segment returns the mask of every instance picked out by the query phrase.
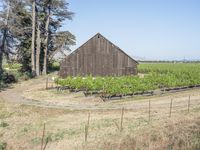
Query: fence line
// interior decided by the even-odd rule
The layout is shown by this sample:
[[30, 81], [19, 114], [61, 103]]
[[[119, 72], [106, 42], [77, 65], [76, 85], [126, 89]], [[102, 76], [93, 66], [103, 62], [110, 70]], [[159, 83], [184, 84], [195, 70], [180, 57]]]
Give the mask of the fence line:
[[[45, 139], [46, 129], [45, 124], [44, 122], [42, 135], [41, 142], [41, 150], [45, 150], [48, 143], [49, 141], [47, 136], [47, 139]], [[89, 129], [91, 117], [91, 113], [89, 112], [87, 117], [87, 121], [85, 125], [85, 142], [87, 142], [88, 141]], [[119, 131], [120, 129], [120, 133], [122, 132], [124, 128], [123, 123], [124, 125], [124, 117], [125, 111], [125, 107], [122, 107], [121, 112], [120, 122], [120, 126], [118, 125], [117, 124]], [[148, 102], [149, 103], [148, 112], [148, 123], [150, 123], [151, 119], [151, 106], [152, 104], [150, 99]], [[173, 101], [175, 99], [171, 98], [170, 104], [169, 117], [173, 116], [172, 115]], [[189, 114], [191, 103], [191, 96], [188, 97], [187, 110]]]
[[[124, 114], [125, 107], [122, 107], [121, 112], [120, 122], [120, 126], [115, 122], [113, 123], [116, 123], [117, 127], [120, 131], [121, 132], [122, 132], [124, 128], [123, 125], [124, 116], [125, 112]], [[85, 142], [87, 142], [88, 132], [89, 125], [90, 119], [90, 112], [88, 115], [88, 123], [85, 127]], [[151, 119], [151, 107], [152, 103], [151, 105], [151, 100], [149, 100], [148, 115], [148, 123], [150, 123]], [[170, 104], [169, 117], [173, 116], [172, 115], [173, 101], [175, 100], [172, 98], [171, 97]], [[188, 107], [188, 112], [189, 112], [191, 104], [191, 96], [189, 96], [188, 100], [187, 109]]]

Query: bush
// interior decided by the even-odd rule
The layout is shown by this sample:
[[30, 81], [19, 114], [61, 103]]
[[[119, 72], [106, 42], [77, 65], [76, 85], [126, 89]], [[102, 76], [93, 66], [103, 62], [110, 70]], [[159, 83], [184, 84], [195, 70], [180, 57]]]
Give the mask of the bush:
[[22, 74], [20, 74], [22, 75], [18, 78], [22, 80], [27, 80], [31, 78], [33, 78], [33, 77], [32, 73], [28, 72], [26, 72]]
[[4, 65], [3, 63], [3, 68], [9, 70], [20, 70], [22, 66], [21, 64], [17, 63], [5, 63]]
[[6, 72], [5, 71], [2, 75], [1, 79], [3, 83], [8, 84], [17, 82], [17, 81], [16, 77], [12, 74], [10, 74]]
[[54, 62], [49, 63], [48, 70], [51, 72], [55, 71], [59, 71], [60, 69], [60, 63], [56, 61], [52, 61]]
[[19, 71], [13, 70], [7, 70], [9, 71], [4, 71], [4, 72], [0, 77], [0, 87], [3, 87], [8, 84], [15, 83], [19, 80], [27, 80], [33, 77], [31, 73], [29, 72], [25, 72], [23, 73]]

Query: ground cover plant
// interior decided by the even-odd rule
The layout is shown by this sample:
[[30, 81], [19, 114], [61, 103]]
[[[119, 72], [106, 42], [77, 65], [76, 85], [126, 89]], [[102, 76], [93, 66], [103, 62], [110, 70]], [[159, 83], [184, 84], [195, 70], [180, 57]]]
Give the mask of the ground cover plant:
[[90, 76], [84, 77], [78, 76], [80, 77], [68, 77], [64, 79], [59, 78], [55, 81], [58, 85], [62, 86], [66, 86], [70, 89], [80, 90], [90, 92], [95, 92], [97, 91], [107, 96], [111, 96], [116, 95], [114, 96], [133, 94], [133, 93], [149, 91], [157, 89], [163, 89], [180, 87], [191, 86], [195, 86], [200, 84], [200, 63], [179, 63], [175, 64], [171, 63], [154, 63], [150, 64], [139, 64], [139, 73], [144, 75], [143, 77], [137, 76], [126, 76], [116, 77], [112, 76], [104, 77], [94, 77]]

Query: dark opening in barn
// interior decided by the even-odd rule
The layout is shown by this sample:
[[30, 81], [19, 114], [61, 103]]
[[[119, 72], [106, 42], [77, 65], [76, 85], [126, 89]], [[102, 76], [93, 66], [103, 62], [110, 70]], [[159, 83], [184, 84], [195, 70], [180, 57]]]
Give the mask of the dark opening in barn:
[[137, 68], [138, 62], [132, 58], [123, 51], [118, 47], [108, 40], [103, 36], [99, 33], [98, 32], [95, 36], [90, 39], [84, 44], [77, 49], [69, 55], [61, 62], [59, 75], [62, 77], [71, 76], [84, 76], [88, 75], [97, 76], [113, 76], [132, 75], [136, 75], [137, 73]]

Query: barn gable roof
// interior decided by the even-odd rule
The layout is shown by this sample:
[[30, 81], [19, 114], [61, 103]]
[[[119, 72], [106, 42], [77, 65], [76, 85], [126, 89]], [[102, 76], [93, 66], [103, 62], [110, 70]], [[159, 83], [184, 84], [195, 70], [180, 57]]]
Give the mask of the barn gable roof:
[[139, 63], [137, 61], [130, 56], [117, 46], [114, 44], [109, 40], [102, 35], [103, 34], [98, 33], [95, 35], [83, 44], [79, 47], [66, 57], [67, 58], [76, 53], [86, 44], [92, 39], [96, 37], [96, 36], [101, 37], [103, 38], [115, 47], [124, 54], [128, 57], [133, 61], [137, 63], [138, 65]]

